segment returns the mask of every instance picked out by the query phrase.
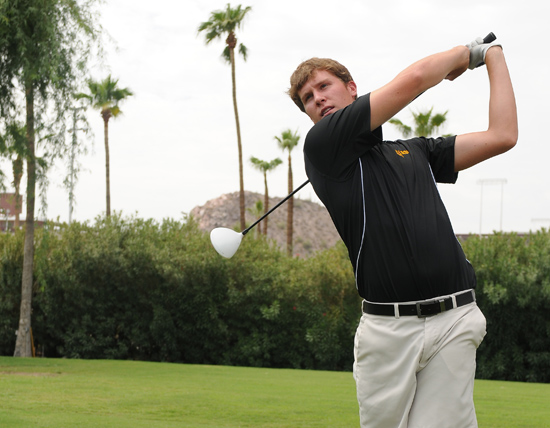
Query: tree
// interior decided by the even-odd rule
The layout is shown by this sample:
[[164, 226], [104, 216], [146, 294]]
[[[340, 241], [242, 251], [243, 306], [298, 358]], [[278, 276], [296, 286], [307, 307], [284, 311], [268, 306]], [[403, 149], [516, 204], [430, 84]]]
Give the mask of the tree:
[[[232, 8], [228, 2], [225, 10], [219, 10], [211, 12], [209, 20], [201, 23], [198, 29], [198, 33], [205, 32], [205, 44], [207, 45], [213, 41], [227, 35], [225, 42], [226, 46], [221, 56], [231, 65], [232, 90], [232, 94], [237, 136], [239, 168], [239, 176], [240, 192], [239, 196], [240, 214], [240, 226], [243, 231], [246, 227], [245, 222], [245, 205], [244, 184], [243, 167], [242, 146], [239, 117], [237, 105], [236, 90], [235, 57], [235, 49], [237, 45], [237, 39], [235, 34], [235, 30], [240, 28], [247, 13], [251, 11], [251, 7], [242, 8], [240, 4], [236, 8]], [[247, 57], [247, 48], [241, 43], [239, 46], [239, 52], [246, 62]]]
[[[259, 198], [251, 208], [247, 208], [247, 210], [254, 218], [258, 218], [264, 213], [263, 204], [261, 200]], [[262, 235], [262, 226], [260, 222], [257, 226], [256, 232], [256, 236], [258, 237]]]
[[390, 119], [389, 123], [394, 124], [406, 139], [412, 135], [428, 137], [438, 132], [446, 120], [446, 116], [448, 112], [433, 114], [433, 106], [428, 112], [417, 112], [419, 113], [412, 112], [414, 120], [414, 128], [404, 124], [401, 120], [394, 118]]
[[[300, 136], [296, 133], [298, 131], [292, 132], [289, 128], [281, 133], [281, 137], [275, 136], [279, 146], [283, 151], [288, 150], [288, 194], [292, 192], [294, 187], [293, 183], [292, 164], [291, 151], [299, 144]], [[293, 248], [293, 213], [294, 201], [292, 196], [287, 203], [287, 252], [289, 256], [292, 256]]]
[[88, 87], [90, 94], [80, 93], [76, 95], [76, 99], [87, 99], [93, 108], [100, 110], [100, 114], [104, 122], [104, 136], [105, 152], [106, 174], [106, 216], [109, 217], [111, 213], [110, 188], [110, 169], [109, 140], [108, 131], [109, 121], [111, 117], [115, 118], [122, 113], [119, 106], [120, 102], [133, 95], [132, 91], [128, 88], [117, 88], [118, 79], [113, 80], [110, 74], [107, 78], [100, 82], [91, 80], [88, 81]]
[[[282, 163], [282, 159], [276, 158], [269, 162], [268, 161], [264, 161], [254, 157], [251, 157], [250, 160], [254, 167], [262, 172], [264, 177], [264, 215], [269, 209], [269, 201], [267, 179], [267, 172], [268, 172], [274, 169]], [[264, 235], [267, 235], [268, 227], [268, 217], [266, 217], [263, 222], [264, 222], [264, 226], [263, 231]]]
[[[26, 145], [25, 158], [27, 165], [26, 211], [20, 316], [14, 355], [24, 357], [32, 356], [31, 321], [33, 278], [35, 197], [37, 174], [46, 165], [44, 157], [40, 162], [36, 153], [37, 143], [48, 144], [47, 156], [53, 160], [63, 142], [64, 114], [77, 84], [81, 81], [86, 70], [86, 64], [92, 53], [101, 32], [95, 25], [96, 12], [93, 8], [94, 0], [79, 2], [71, 0], [13, 0], [0, 2], [0, 116], [7, 121], [14, 120], [21, 108], [18, 104], [20, 99], [24, 99]], [[42, 132], [45, 138], [39, 138]]]

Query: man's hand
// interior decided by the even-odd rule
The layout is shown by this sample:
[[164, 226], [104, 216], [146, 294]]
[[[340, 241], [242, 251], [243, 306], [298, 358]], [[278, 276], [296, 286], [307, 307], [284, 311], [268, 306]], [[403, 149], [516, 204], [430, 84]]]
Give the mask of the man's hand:
[[485, 43], [481, 37], [477, 37], [474, 41], [465, 46], [469, 49], [470, 54], [469, 69], [473, 70], [474, 69], [485, 64], [485, 59], [486, 53], [488, 49], [494, 46], [498, 46], [502, 48], [502, 47], [498, 42]]

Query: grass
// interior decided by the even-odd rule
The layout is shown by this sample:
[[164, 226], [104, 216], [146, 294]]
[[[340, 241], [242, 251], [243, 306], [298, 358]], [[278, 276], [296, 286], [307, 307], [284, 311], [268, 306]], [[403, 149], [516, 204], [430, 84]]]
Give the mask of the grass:
[[[13, 428], [24, 427], [187, 427], [256, 427], [276, 428], [339, 427], [359, 427], [354, 383], [351, 373], [172, 364], [105, 360], [28, 359], [0, 357], [0, 426]], [[550, 385], [486, 381], [476, 381], [475, 399], [480, 428], [550, 427]]]

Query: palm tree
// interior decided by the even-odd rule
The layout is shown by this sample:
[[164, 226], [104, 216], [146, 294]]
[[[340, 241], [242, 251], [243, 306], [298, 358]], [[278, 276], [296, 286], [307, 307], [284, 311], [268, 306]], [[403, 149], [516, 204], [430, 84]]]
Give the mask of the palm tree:
[[[237, 45], [237, 39], [235, 34], [235, 30], [240, 28], [247, 13], [251, 11], [251, 7], [242, 8], [240, 4], [236, 8], [232, 8], [228, 2], [225, 10], [219, 10], [211, 12], [209, 20], [201, 23], [198, 29], [198, 33], [205, 31], [205, 44], [207, 45], [214, 40], [219, 39], [226, 35], [226, 46], [221, 56], [231, 65], [233, 106], [236, 124], [239, 166], [240, 200], [240, 217], [241, 229], [245, 230], [245, 202], [242, 151], [242, 147], [240, 126], [236, 95], [235, 60], [235, 49]], [[247, 57], [247, 48], [241, 43], [239, 46], [239, 52], [245, 61]]]
[[113, 80], [110, 74], [107, 78], [100, 82], [89, 80], [88, 85], [90, 94], [77, 94], [75, 98], [80, 99], [84, 98], [89, 101], [93, 108], [100, 110], [104, 123], [104, 133], [106, 168], [106, 217], [110, 216], [111, 212], [110, 205], [110, 167], [109, 148], [108, 125], [110, 117], [116, 118], [122, 113], [118, 104], [125, 99], [133, 95], [132, 91], [127, 88], [117, 88], [118, 79]]
[[[264, 177], [264, 214], [268, 212], [269, 206], [269, 201], [267, 179], [267, 172], [272, 170], [281, 164], [283, 160], [276, 158], [269, 162], [261, 160], [251, 156], [250, 160], [253, 166], [262, 172]], [[263, 222], [264, 222], [264, 226], [263, 231], [264, 235], [267, 235], [268, 225], [268, 217], [266, 217]]]
[[[247, 208], [247, 211], [255, 218], [259, 218], [264, 212], [262, 200], [258, 199], [252, 208]], [[256, 237], [260, 237], [262, 233], [261, 223], [257, 224]]]
[[[300, 137], [297, 133], [297, 131], [293, 132], [289, 129], [288, 130], [283, 131], [280, 137], [275, 136], [279, 146], [283, 151], [288, 150], [288, 193], [290, 194], [293, 190], [293, 181], [291, 151], [299, 144]], [[292, 196], [287, 203], [287, 252], [289, 256], [292, 256], [293, 248], [293, 209], [294, 205]]]
[[410, 135], [428, 137], [436, 133], [446, 121], [446, 116], [448, 112], [433, 114], [433, 107], [428, 111], [423, 113], [421, 112], [418, 113], [412, 112], [414, 120], [414, 131], [412, 127], [406, 125], [400, 120], [396, 118], [392, 118], [388, 122], [396, 126], [405, 138], [412, 136]]

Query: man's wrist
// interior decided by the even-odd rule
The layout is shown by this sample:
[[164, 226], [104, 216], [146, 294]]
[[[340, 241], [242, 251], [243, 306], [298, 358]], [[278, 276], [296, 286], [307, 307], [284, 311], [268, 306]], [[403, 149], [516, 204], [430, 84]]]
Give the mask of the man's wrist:
[[457, 46], [456, 48], [460, 53], [459, 62], [461, 66], [463, 66], [468, 67], [470, 59], [470, 51], [468, 47], [466, 46]]

